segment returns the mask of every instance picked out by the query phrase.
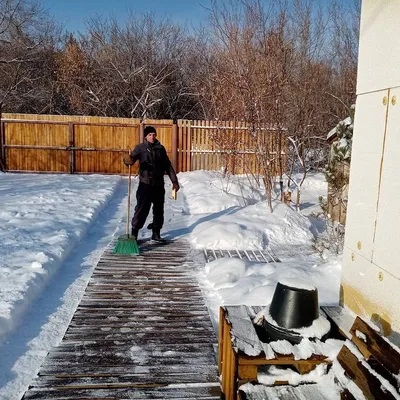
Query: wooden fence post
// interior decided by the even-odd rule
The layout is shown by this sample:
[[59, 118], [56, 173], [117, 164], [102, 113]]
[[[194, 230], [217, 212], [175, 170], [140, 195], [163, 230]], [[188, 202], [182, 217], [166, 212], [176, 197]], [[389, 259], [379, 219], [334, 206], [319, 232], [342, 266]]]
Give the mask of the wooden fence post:
[[3, 121], [2, 120], [2, 105], [0, 102], [0, 169], [4, 172], [6, 172], [6, 163], [5, 144], [5, 126]]
[[187, 166], [186, 171], [192, 171], [192, 165], [191, 161], [192, 151], [192, 147], [191, 149], [192, 143], [191, 137], [192, 131], [191, 133], [192, 120], [190, 120], [188, 124], [187, 135]]
[[178, 125], [176, 120], [173, 121], [172, 134], [172, 165], [177, 174], [178, 170]]
[[145, 124], [144, 120], [141, 120], [139, 128], [139, 143], [142, 143], [144, 140], [144, 130]]
[[74, 127], [74, 123], [69, 123], [69, 144], [70, 150], [69, 148], [70, 154], [70, 173], [73, 174], [76, 172], [76, 166], [75, 159], [76, 161], [75, 154], [75, 142]]

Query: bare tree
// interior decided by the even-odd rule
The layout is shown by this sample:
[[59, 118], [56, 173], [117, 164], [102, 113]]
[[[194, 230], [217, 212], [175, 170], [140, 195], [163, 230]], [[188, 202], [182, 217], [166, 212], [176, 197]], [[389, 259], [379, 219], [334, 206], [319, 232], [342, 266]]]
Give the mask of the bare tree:
[[0, 103], [7, 110], [23, 111], [35, 103], [38, 110], [42, 109], [48, 101], [50, 87], [43, 78], [43, 72], [47, 69], [56, 46], [60, 29], [40, 6], [39, 2], [27, 0], [0, 0]]
[[[182, 29], [168, 20], [158, 21], [151, 15], [137, 16], [131, 13], [126, 24], [122, 26], [113, 18], [107, 19], [97, 18], [88, 22], [88, 32], [77, 40], [69, 41], [59, 59], [58, 75], [63, 88], [68, 88], [73, 106], [78, 104], [72, 98], [79, 97], [79, 111], [90, 114], [111, 115], [142, 118], [166, 117], [181, 118], [180, 107], [183, 103], [195, 104], [199, 101], [186, 83], [190, 77], [186, 75], [189, 71], [181, 68], [186, 62], [186, 52], [189, 42]], [[75, 59], [75, 65], [71, 66], [71, 58]]]
[[[276, 176], [279, 177], [279, 195], [283, 201], [284, 177], [289, 185], [297, 188], [296, 206], [299, 210], [301, 199], [301, 186], [310, 170], [323, 167], [327, 159], [328, 149], [325, 137], [330, 128], [347, 110], [347, 106], [340, 110], [333, 100], [335, 96], [348, 106], [354, 99], [355, 73], [357, 40], [356, 35], [359, 13], [355, 6], [350, 26], [344, 19], [344, 5], [337, 0], [325, 8], [314, 0], [300, 0], [264, 3], [258, 0], [229, 0], [225, 1], [212, 1], [210, 9], [210, 40], [207, 44], [208, 51], [204, 51], [202, 68], [198, 70], [199, 76], [194, 83], [201, 96], [204, 112], [208, 119], [246, 121], [253, 127], [249, 130], [258, 158], [258, 164], [262, 166], [263, 178], [271, 208], [272, 193], [275, 189]], [[300, 172], [301, 176], [294, 177], [293, 172]], [[224, 136], [216, 135], [218, 142]], [[220, 145], [229, 145], [225, 139]], [[285, 150], [288, 145], [289, 157]], [[349, 59], [343, 56], [349, 54]]]
[[[282, 130], [283, 122], [281, 109], [284, 105], [283, 97], [286, 90], [292, 55], [292, 45], [284, 40], [284, 28], [286, 24], [285, 9], [277, 9], [272, 6], [265, 11], [260, 1], [234, 1], [224, 4], [213, 2], [211, 10], [211, 27], [214, 34], [210, 47], [212, 55], [205, 60], [209, 67], [203, 80], [205, 88], [201, 90], [213, 116], [221, 120], [233, 120], [246, 121], [249, 125], [250, 146], [252, 146], [257, 156], [257, 164], [261, 166], [260, 170], [266, 190], [269, 205], [272, 211], [272, 196], [275, 173], [283, 175], [282, 149], [286, 140], [274, 140]], [[228, 142], [224, 141], [222, 145], [227, 146]]]

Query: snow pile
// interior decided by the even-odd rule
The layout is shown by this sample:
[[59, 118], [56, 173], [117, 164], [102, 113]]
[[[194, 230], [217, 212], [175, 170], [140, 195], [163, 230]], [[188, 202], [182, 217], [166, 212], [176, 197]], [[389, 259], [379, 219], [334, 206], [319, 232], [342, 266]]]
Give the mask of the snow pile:
[[[127, 178], [94, 175], [88, 176], [24, 174], [0, 174], [0, 360], [0, 400], [18, 400], [35, 376], [49, 349], [61, 340], [93, 270], [106, 245], [125, 230], [127, 186]], [[322, 174], [310, 176], [303, 186], [303, 202], [301, 214], [275, 200], [272, 214], [266, 204], [264, 188], [245, 176], [223, 177], [217, 172], [198, 171], [178, 174], [181, 187], [177, 201], [172, 200], [170, 193], [171, 184], [166, 177], [165, 223], [162, 233], [167, 239], [186, 238], [200, 251], [195, 253], [199, 268], [198, 277], [215, 327], [218, 328], [218, 312], [220, 305], [229, 304], [266, 305], [270, 303], [277, 282], [282, 279], [301, 279], [318, 288], [320, 304], [337, 304], [340, 280], [340, 259], [331, 257], [325, 261], [311, 252], [314, 236], [321, 228], [321, 222], [311, 215], [318, 207], [318, 196], [326, 194], [326, 183]], [[227, 249], [273, 249], [282, 261], [277, 263], [264, 263], [238, 259], [218, 259], [206, 265], [200, 248]], [[144, 228], [138, 238], [148, 237], [152, 233]], [[138, 180], [133, 178], [132, 193], [137, 189]], [[133, 194], [132, 212], [136, 202]], [[153, 218], [150, 214], [145, 227]]]
[[62, 177], [51, 175], [7, 175], [1, 175], [0, 196], [2, 200], [2, 206], [0, 212], [0, 267], [1, 290], [0, 295], [0, 337], [15, 327], [14, 323], [38, 293], [40, 293], [62, 263], [69, 255], [78, 241], [84, 237], [88, 228], [100, 211], [111, 198], [119, 181], [119, 177], [106, 176], [88, 177], [66, 175]]

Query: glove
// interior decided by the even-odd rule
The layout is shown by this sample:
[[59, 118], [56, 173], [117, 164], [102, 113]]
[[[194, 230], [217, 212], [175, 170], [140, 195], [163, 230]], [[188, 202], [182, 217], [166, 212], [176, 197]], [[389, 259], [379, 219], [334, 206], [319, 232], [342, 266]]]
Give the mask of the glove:
[[123, 159], [124, 164], [127, 166], [132, 166], [134, 163], [130, 155], [126, 155]]
[[173, 183], [172, 188], [177, 192], [179, 191], [180, 187], [178, 182], [174, 182], [176, 183]]

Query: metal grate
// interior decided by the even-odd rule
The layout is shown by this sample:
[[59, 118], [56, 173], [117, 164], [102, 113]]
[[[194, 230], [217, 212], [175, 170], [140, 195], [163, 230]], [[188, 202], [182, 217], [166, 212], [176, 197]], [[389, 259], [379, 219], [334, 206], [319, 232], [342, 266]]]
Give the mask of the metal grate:
[[226, 250], [204, 249], [204, 251], [207, 262], [211, 262], [217, 259], [224, 258], [236, 258], [243, 259], [254, 262], [267, 263], [281, 261], [269, 250]]

